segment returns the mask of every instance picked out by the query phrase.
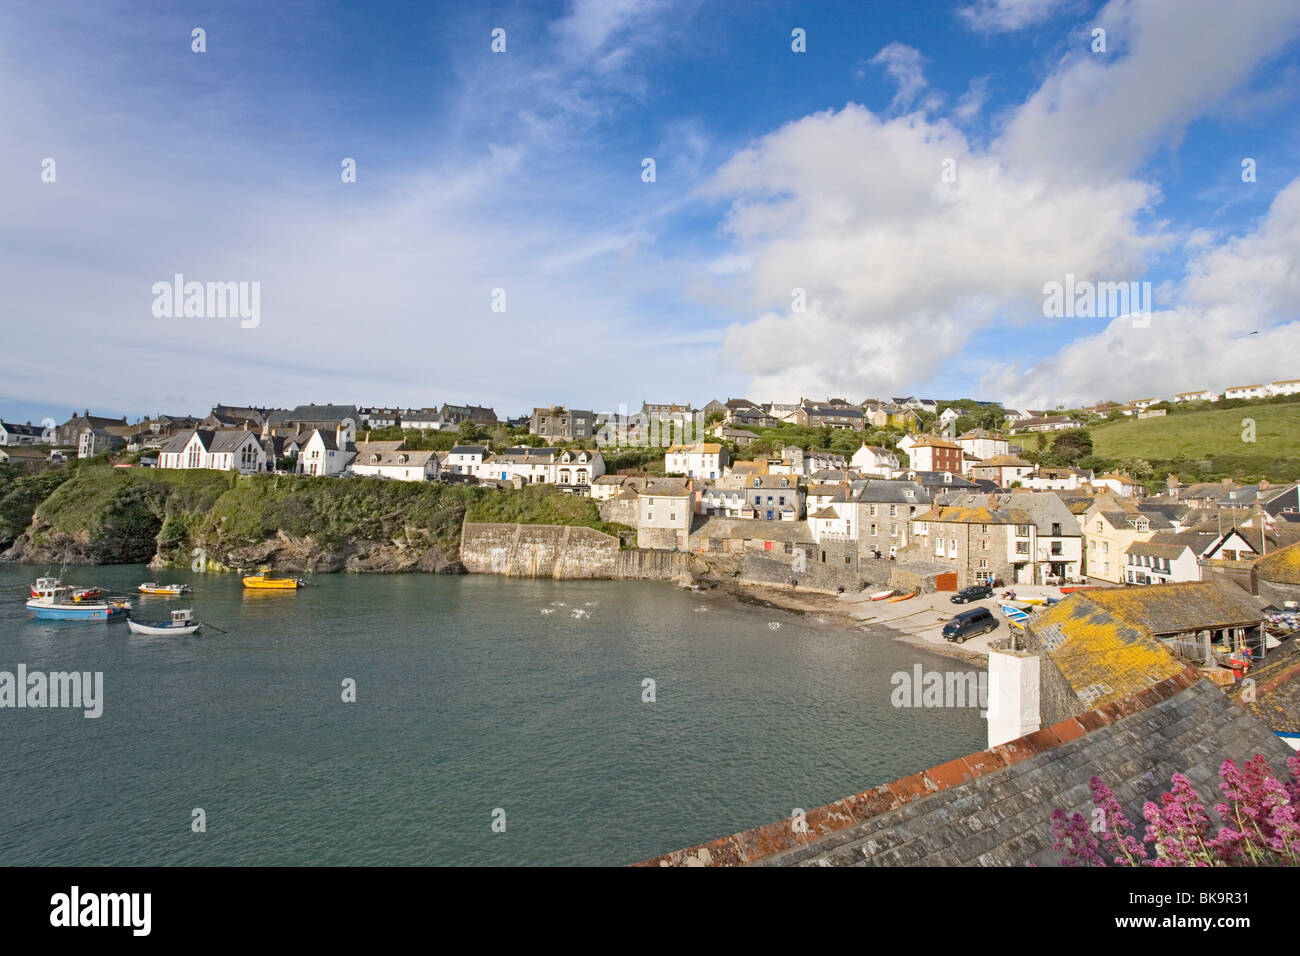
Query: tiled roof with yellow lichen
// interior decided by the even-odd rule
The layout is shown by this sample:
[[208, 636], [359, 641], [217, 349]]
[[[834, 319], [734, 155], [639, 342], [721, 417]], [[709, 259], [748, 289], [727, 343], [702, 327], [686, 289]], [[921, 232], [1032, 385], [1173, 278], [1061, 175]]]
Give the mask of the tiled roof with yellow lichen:
[[1264, 556], [1254, 562], [1253, 567], [1259, 579], [1270, 583], [1300, 585], [1300, 543], [1296, 543]]
[[1252, 625], [1262, 621], [1262, 614], [1256, 601], [1238, 586], [1226, 581], [1217, 580], [1156, 585], [1139, 588], [1108, 588], [1082, 592], [1085, 599], [1150, 636], [1166, 635], [1207, 628]]
[[[1041, 645], [1078, 696], [1092, 706], [1100, 706], [1143, 690], [1182, 671], [1187, 666], [1141, 628], [1126, 621], [1090, 598], [1095, 592], [1077, 592], [1034, 618], [1026, 627], [1032, 645]], [[1160, 586], [1141, 588], [1142, 594]]]

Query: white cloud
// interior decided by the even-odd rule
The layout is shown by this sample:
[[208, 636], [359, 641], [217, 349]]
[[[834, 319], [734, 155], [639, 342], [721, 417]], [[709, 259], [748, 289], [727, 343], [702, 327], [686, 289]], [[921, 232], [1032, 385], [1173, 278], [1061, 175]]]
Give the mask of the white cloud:
[[[976, 149], [956, 125], [918, 113], [886, 120], [855, 104], [793, 122], [741, 151], [719, 169], [707, 192], [732, 202], [726, 224], [737, 251], [755, 265], [737, 281], [754, 318], [730, 326], [726, 353], [757, 394], [872, 394], [917, 386], [956, 359], [973, 333], [996, 324], [1043, 323], [1043, 284], [1068, 276], [1107, 282], [1141, 280], [1155, 255], [1185, 239], [1150, 221], [1161, 190], [1137, 177], [1146, 158], [1162, 144], [1176, 142], [1186, 125], [1241, 86], [1294, 35], [1300, 7], [1281, 16], [1276, 5], [1252, 1], [1229, 8], [1204, 0], [1176, 4], [1114, 2], [1100, 15], [1121, 54], [1111, 57], [1071, 56], [1011, 115], [1004, 131], [987, 149]], [[1131, 350], [1108, 340], [1106, 355], [1091, 360], [1044, 362], [1042, 375], [1011, 364], [983, 382], [1038, 406], [1048, 396], [1087, 391], [1102, 380], [1141, 381], [1156, 360], [1141, 350], [1130, 320]], [[1179, 334], [1173, 354], [1208, 367], [1219, 359], [1215, 338]], [[1287, 287], [1275, 257], [1247, 270], [1242, 284], [1258, 283], [1254, 299]], [[912, 99], [924, 81], [909, 48], [887, 47], [903, 88]], [[791, 310], [791, 289], [804, 288], [811, 306], [804, 314]], [[941, 180], [946, 160], [955, 162], [956, 183]], [[973, 382], [954, 383], [953, 392], [971, 391]], [[982, 92], [974, 86], [965, 104], [970, 108]], [[1223, 286], [1229, 273], [1219, 266], [1215, 284]], [[1018, 343], [1010, 336], [1006, 353], [1015, 355]], [[1189, 291], [1202, 282], [1193, 271]]]
[[1070, 0], [978, 0], [971, 4], [958, 10], [959, 17], [965, 21], [970, 28], [984, 33], [999, 33], [1012, 32], [1043, 22], [1062, 9], [1072, 5]]
[[891, 104], [892, 108], [905, 108], [911, 105], [926, 85], [922, 67], [923, 58], [917, 49], [898, 42], [893, 42], [881, 49], [869, 62], [882, 67], [887, 75], [897, 84], [898, 90]]
[[1300, 377], [1300, 319], [1296, 318], [1295, 303], [1300, 300], [1300, 182], [1298, 178], [1279, 194], [1257, 229], [1218, 246], [1206, 246], [1204, 233], [1194, 233], [1191, 248], [1201, 250], [1190, 263], [1185, 282], [1171, 290], [1174, 299], [1153, 313], [1149, 327], [1134, 327], [1133, 322], [1117, 318], [1099, 333], [1076, 339], [1055, 356], [1027, 369], [1009, 366], [988, 377], [983, 384], [1024, 404], [1036, 405], [1053, 400], [1069, 403], [1110, 398], [1121, 402], [1136, 397], [1132, 392], [1170, 397], [1177, 392]]

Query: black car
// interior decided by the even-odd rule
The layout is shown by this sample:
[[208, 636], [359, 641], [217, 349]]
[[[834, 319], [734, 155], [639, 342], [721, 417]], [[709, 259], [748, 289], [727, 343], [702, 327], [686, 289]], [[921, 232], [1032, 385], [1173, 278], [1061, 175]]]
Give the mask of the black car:
[[942, 634], [945, 640], [962, 644], [967, 638], [991, 632], [998, 628], [999, 622], [988, 608], [975, 608], [958, 613], [943, 629]]
[[989, 585], [981, 584], [966, 587], [956, 592], [951, 598], [951, 603], [960, 604], [982, 599], [993, 597], [993, 589]]

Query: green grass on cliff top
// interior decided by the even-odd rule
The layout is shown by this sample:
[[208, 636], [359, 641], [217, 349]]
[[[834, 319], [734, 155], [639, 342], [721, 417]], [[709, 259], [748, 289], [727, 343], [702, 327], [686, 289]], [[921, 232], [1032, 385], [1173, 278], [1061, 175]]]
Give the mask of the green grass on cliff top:
[[[1140, 420], [1132, 419], [1091, 427], [1095, 455], [1111, 459], [1141, 458], [1151, 462], [1211, 461], [1213, 470], [1225, 473], [1237, 472], [1240, 477], [1265, 475], [1274, 480], [1292, 480], [1300, 477], [1300, 403], [1254, 404], [1233, 408], [1212, 408], [1199, 411], [1172, 413], [1164, 417]], [[1243, 441], [1244, 419], [1254, 420], [1254, 442]]]

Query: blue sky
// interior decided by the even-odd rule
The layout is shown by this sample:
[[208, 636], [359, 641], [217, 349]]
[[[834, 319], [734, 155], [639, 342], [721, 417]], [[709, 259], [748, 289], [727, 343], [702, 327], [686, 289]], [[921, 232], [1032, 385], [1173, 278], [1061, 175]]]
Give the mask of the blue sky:
[[[9, 420], [63, 419], [75, 407], [109, 415], [202, 412], [215, 403], [491, 404], [503, 415], [554, 402], [602, 409], [653, 401], [967, 395], [1034, 407], [1300, 377], [1300, 74], [1300, 7], [1287, 1], [995, 0], [887, 4], [566, 0], [517, 4], [55, 4], [0, 11], [0, 282], [0, 320], [10, 355], [0, 380], [0, 415]], [[190, 280], [260, 282], [260, 322], [154, 316], [152, 286], [180, 271]], [[1069, 274], [1096, 282], [1147, 280], [1154, 285], [1153, 317], [1044, 318], [1042, 287]], [[357, 160], [357, 182], [340, 181], [342, 158]], [[506, 30], [506, 53], [489, 49], [495, 27]], [[193, 28], [206, 30], [206, 53], [191, 51]], [[1256, 160], [1256, 182], [1241, 181], [1244, 157]], [[55, 182], [41, 181], [43, 159], [57, 161]], [[806, 31], [806, 53], [791, 50], [793, 29]], [[1106, 52], [1091, 50], [1093, 29], [1106, 30]], [[491, 311], [493, 289], [505, 289], [506, 311]], [[655, 159], [655, 182], [642, 181], [643, 158]]]

